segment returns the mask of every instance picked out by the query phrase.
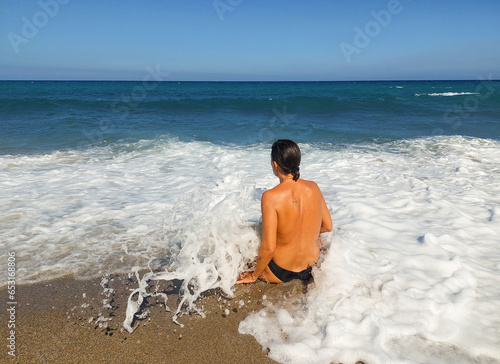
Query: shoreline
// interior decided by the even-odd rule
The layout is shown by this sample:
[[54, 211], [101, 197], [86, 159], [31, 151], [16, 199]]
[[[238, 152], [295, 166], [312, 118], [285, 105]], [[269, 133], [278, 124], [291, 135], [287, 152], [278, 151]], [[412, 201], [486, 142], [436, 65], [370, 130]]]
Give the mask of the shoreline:
[[[152, 298], [146, 299], [142, 312], [149, 310], [146, 319], [134, 321], [135, 332], [129, 334], [122, 326], [126, 311], [129, 289], [137, 288], [137, 283], [124, 274], [115, 274], [108, 277], [108, 284], [102, 284], [104, 279], [78, 280], [68, 277], [37, 283], [16, 286], [15, 337], [15, 357], [8, 354], [9, 348], [3, 344], [0, 356], [0, 362], [50, 362], [54, 363], [106, 361], [110, 363], [133, 362], [172, 363], [186, 362], [207, 363], [275, 363], [251, 335], [243, 335], [238, 332], [238, 325], [251, 311], [258, 311], [265, 307], [263, 301], [270, 296], [278, 298], [287, 288], [260, 282], [250, 285], [236, 286], [233, 299], [222, 298], [216, 291], [208, 293], [196, 303], [206, 313], [204, 318], [197, 314], [184, 314], [177, 319], [184, 327], [179, 326], [172, 321], [173, 312], [166, 312], [163, 302]], [[168, 295], [168, 304], [173, 311], [177, 308], [177, 292], [171, 290]], [[9, 335], [7, 324], [9, 319], [7, 310], [2, 310], [1, 319], [4, 335]], [[0, 292], [3, 302], [8, 302], [7, 287], [1, 287]]]

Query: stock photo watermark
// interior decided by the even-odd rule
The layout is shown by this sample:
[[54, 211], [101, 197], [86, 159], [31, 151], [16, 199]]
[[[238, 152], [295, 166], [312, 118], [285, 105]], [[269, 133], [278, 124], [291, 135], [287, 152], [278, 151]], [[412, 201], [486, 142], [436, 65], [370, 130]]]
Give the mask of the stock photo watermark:
[[138, 105], [146, 99], [149, 91], [155, 90], [158, 86], [159, 82], [165, 81], [169, 74], [168, 72], [162, 72], [159, 65], [156, 65], [156, 69], [153, 69], [149, 64], [146, 68], [147, 73], [143, 78], [141, 85], [134, 86], [131, 90], [130, 94], [122, 94], [121, 99], [112, 103], [111, 108], [113, 112], [121, 114], [120, 118], [124, 118], [128, 117], [130, 110], [138, 107]]
[[269, 121], [269, 125], [259, 130], [256, 137], [249, 137], [248, 140], [251, 144], [254, 143], [264, 142], [276, 139], [276, 134], [284, 130], [290, 124], [290, 120], [297, 116], [294, 114], [289, 114], [286, 106], [284, 106], [281, 113], [277, 108], [273, 108], [272, 111], [274, 115]]
[[403, 6], [399, 0], [389, 0], [385, 9], [377, 11], [372, 9], [370, 13], [372, 20], [368, 21], [363, 27], [355, 26], [353, 29], [355, 34], [352, 42], [340, 42], [340, 48], [347, 63], [351, 63], [353, 54], [359, 54], [370, 44], [372, 40], [380, 35], [383, 30], [388, 27], [392, 20], [394, 15], [400, 14], [403, 10]]
[[[129, 94], [122, 94], [119, 99], [111, 103], [110, 107], [114, 114], [119, 114], [118, 119], [122, 120], [128, 117], [132, 109], [136, 108], [147, 98], [148, 92], [152, 91], [157, 88], [160, 82], [164, 81], [169, 74], [168, 72], [162, 72], [159, 64], [154, 68], [149, 65], [145, 67], [146, 73], [142, 79], [142, 83], [133, 87]], [[94, 145], [102, 143], [105, 139], [105, 135], [111, 131], [115, 126], [115, 122], [108, 119], [103, 119], [99, 121], [99, 126], [93, 129], [83, 129], [82, 132], [88, 142]], [[79, 149], [85, 147], [89, 143], [81, 142], [78, 147]]]
[[[465, 97], [461, 103], [455, 103], [452, 108], [447, 111], [443, 114], [443, 119], [445, 123], [451, 125], [452, 130], [457, 130], [465, 120], [472, 116], [470, 115], [479, 109], [481, 101], [487, 100], [495, 91], [493, 75], [489, 74], [487, 78], [480, 76], [476, 79], [479, 83], [473, 92]], [[443, 129], [438, 128], [434, 130], [434, 135], [445, 133]]]
[[41, 0], [37, 2], [39, 9], [29, 17], [23, 16], [21, 20], [22, 25], [19, 33], [13, 32], [9, 32], [7, 36], [12, 47], [15, 53], [19, 53], [21, 44], [26, 44], [37, 35], [40, 29], [48, 25], [51, 18], [54, 18], [59, 13], [61, 6], [68, 4], [70, 0]]
[[7, 259], [7, 303], [6, 301], [8, 315], [7, 328], [8, 329], [6, 338], [7, 342], [7, 352], [9, 356], [16, 356], [16, 309], [17, 305], [16, 294], [16, 252], [9, 252]]
[[221, 21], [224, 21], [224, 14], [228, 12], [233, 12], [235, 8], [239, 6], [243, 1], [244, 0], [214, 0], [212, 4], [218, 16]]

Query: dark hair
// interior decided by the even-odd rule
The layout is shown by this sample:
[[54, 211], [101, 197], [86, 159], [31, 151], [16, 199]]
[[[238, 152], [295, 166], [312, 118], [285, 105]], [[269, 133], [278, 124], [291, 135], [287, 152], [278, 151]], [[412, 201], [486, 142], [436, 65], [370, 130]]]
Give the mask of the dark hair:
[[300, 176], [299, 168], [301, 160], [301, 154], [299, 146], [294, 142], [290, 140], [285, 139], [281, 139], [274, 142], [272, 146], [271, 157], [272, 161], [275, 161], [284, 173], [293, 175], [293, 180], [297, 181]]

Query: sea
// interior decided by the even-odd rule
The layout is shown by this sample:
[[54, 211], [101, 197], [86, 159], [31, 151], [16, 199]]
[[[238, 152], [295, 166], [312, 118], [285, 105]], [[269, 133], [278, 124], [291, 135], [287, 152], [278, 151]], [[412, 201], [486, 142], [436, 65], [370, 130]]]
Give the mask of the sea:
[[[467, 81], [315, 82], [166, 82], [0, 81], [0, 255], [3, 261], [2, 282], [7, 282], [7, 256], [15, 255], [17, 284], [42, 282], [69, 275], [81, 279], [103, 277], [116, 273], [136, 274], [142, 280], [130, 298], [125, 327], [132, 331], [149, 278], [183, 280], [178, 313], [188, 310], [204, 313], [197, 300], [203, 292], [216, 289], [231, 297], [237, 275], [254, 262], [259, 245], [260, 201], [263, 192], [279, 183], [270, 166], [270, 146], [276, 139], [287, 138], [296, 141], [302, 150], [301, 178], [318, 182], [333, 218], [334, 230], [322, 236], [323, 246], [320, 260], [313, 270], [314, 279], [300, 298], [275, 300], [245, 318], [239, 325], [240, 334], [252, 334], [273, 359], [282, 363], [322, 363], [363, 361], [367, 363], [500, 363], [500, 83], [489, 76]], [[148, 268], [153, 276], [141, 276]]]

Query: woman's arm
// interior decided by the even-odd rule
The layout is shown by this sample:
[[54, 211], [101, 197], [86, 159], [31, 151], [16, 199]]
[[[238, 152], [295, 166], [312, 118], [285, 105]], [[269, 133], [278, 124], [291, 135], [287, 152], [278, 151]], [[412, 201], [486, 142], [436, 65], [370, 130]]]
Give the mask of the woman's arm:
[[320, 233], [328, 232], [332, 231], [333, 227], [332, 220], [327, 206], [325, 200], [323, 196], [320, 191], [322, 202], [322, 225], [321, 223]]
[[252, 272], [245, 272], [240, 275], [236, 283], [251, 283], [256, 281], [264, 272], [267, 266], [273, 257], [276, 246], [277, 228], [278, 220], [275, 202], [271, 191], [266, 191], [262, 196], [261, 202], [262, 218], [262, 239], [257, 259], [257, 264], [255, 270]]

